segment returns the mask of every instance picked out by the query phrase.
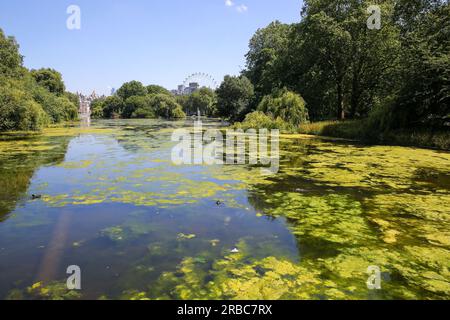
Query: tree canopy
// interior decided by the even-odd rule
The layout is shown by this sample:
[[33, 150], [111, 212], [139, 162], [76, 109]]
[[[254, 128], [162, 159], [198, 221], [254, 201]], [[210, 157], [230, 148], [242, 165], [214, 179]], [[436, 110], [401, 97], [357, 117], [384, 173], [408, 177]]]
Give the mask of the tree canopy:
[[419, 125], [431, 126], [448, 124], [449, 110], [449, 93], [448, 76], [450, 72], [449, 53], [449, 5], [447, 1], [433, 0], [388, 0], [377, 3], [381, 11], [381, 29], [369, 29], [367, 23], [370, 13], [366, 10], [374, 3], [366, 0], [304, 0], [301, 22], [288, 25], [276, 21], [257, 31], [250, 41], [247, 56], [247, 66], [243, 73], [250, 79], [255, 89], [254, 105], [260, 104], [271, 92], [285, 88], [302, 95], [308, 104], [310, 118], [314, 121], [331, 119], [362, 118], [383, 114], [389, 114], [390, 121], [383, 121], [391, 127], [413, 127]]
[[47, 68], [36, 70], [31, 70], [31, 74], [37, 83], [41, 86], [45, 87], [48, 91], [57, 95], [62, 95], [65, 91], [65, 86], [62, 77], [61, 73], [55, 70]]
[[233, 120], [241, 120], [249, 110], [250, 104], [254, 95], [254, 87], [250, 81], [246, 76], [235, 77], [231, 76], [225, 76], [224, 80], [216, 92], [217, 96], [217, 110], [219, 116]]
[[126, 83], [125, 83], [117, 90], [116, 95], [125, 100], [132, 96], [145, 96], [147, 93], [147, 89], [141, 82], [137, 81], [131, 81]]
[[55, 70], [49, 69], [34, 70], [30, 71], [23, 67], [23, 59], [19, 52], [19, 46], [13, 37], [6, 37], [0, 28], [0, 131], [29, 130], [39, 130], [51, 123], [74, 120], [78, 118], [78, 114], [77, 103], [73, 100], [73, 96], [66, 92], [63, 80], [61, 74]]

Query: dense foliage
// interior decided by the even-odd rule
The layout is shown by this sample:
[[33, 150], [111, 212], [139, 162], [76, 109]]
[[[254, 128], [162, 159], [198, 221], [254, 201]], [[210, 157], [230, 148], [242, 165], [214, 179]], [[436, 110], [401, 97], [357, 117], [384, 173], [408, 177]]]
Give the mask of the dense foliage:
[[[448, 131], [450, 111], [450, 88], [449, 84], [450, 66], [450, 9], [448, 1], [432, 0], [386, 0], [377, 2], [381, 10], [381, 29], [369, 29], [366, 24], [370, 14], [367, 10], [374, 2], [363, 0], [305, 0], [300, 23], [288, 25], [276, 21], [257, 31], [250, 42], [246, 70], [242, 73], [250, 79], [255, 89], [255, 96], [251, 107], [266, 112], [275, 107], [273, 98], [268, 97], [272, 92], [285, 88], [301, 95], [307, 103], [310, 119], [314, 121], [338, 119], [369, 119], [367, 130], [382, 132], [402, 128], [424, 128]], [[232, 106], [224, 104], [227, 111]]]
[[262, 111], [266, 114], [270, 115], [274, 118], [280, 118], [285, 121], [295, 126], [308, 122], [309, 118], [308, 113], [304, 99], [299, 95], [293, 92], [285, 90], [280, 90], [275, 93], [270, 95], [264, 96], [261, 102], [258, 107], [258, 111]]
[[244, 76], [237, 77], [225, 76], [224, 80], [220, 86], [216, 91], [217, 97], [217, 107], [219, 116], [233, 120], [239, 120], [245, 117], [245, 114], [249, 112], [249, 108], [254, 95], [254, 87], [248, 78]]
[[0, 131], [13, 131], [18, 130], [22, 131], [39, 130], [49, 124], [64, 121], [74, 120], [78, 118], [78, 110], [74, 95], [64, 91], [66, 90], [60, 73], [51, 69], [43, 69], [30, 71], [23, 67], [23, 59], [19, 52], [19, 47], [14, 38], [5, 36], [0, 28]]
[[160, 86], [154, 85], [150, 85], [146, 87], [141, 83], [137, 81], [132, 81], [124, 84], [115, 95], [94, 100], [91, 106], [92, 112], [92, 118], [123, 118], [127, 119], [132, 118], [156, 118], [177, 119], [186, 117], [182, 107], [178, 102], [175, 97], [166, 89]]
[[214, 91], [208, 88], [201, 88], [200, 90], [196, 91], [188, 96], [187, 97], [186, 101], [184, 101], [183, 106], [186, 113], [192, 115], [197, 114], [198, 111], [200, 111], [201, 115], [212, 117], [218, 113], [216, 108], [217, 104], [217, 99], [216, 95]]

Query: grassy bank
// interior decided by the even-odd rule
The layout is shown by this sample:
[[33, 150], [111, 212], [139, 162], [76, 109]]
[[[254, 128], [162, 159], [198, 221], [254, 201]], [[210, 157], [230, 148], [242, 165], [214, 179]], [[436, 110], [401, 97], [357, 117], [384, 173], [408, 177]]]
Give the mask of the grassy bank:
[[363, 120], [351, 120], [347, 121], [326, 121], [300, 125], [298, 133], [332, 137], [350, 139], [370, 143], [420, 147], [429, 148], [433, 148], [443, 150], [450, 150], [450, 130], [444, 131], [415, 130], [411, 129], [395, 130], [381, 133], [370, 131], [367, 123]]

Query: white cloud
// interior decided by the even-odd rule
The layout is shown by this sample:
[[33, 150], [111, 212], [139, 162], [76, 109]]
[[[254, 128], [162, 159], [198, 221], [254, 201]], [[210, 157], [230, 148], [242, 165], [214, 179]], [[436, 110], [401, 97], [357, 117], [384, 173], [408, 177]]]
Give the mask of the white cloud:
[[244, 4], [237, 6], [236, 9], [239, 13], [243, 13], [248, 11], [248, 7], [245, 5]]
[[234, 6], [234, 2], [231, 0], [226, 0], [225, 3], [225, 4], [227, 7], [231, 7]]

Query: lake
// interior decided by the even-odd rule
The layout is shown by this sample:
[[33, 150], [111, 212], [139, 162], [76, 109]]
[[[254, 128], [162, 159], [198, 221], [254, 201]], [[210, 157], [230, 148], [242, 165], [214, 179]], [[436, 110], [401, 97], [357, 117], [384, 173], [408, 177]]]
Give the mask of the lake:
[[[88, 127], [49, 128], [41, 135], [22, 140], [0, 140], [0, 299], [450, 299], [450, 152], [390, 146], [367, 146], [352, 142], [297, 135], [282, 135], [280, 142], [280, 172], [266, 177], [256, 165], [174, 165], [171, 160], [173, 129], [193, 126], [193, 121], [128, 120], [95, 121]], [[69, 291], [66, 286], [67, 268], [73, 264], [81, 268], [81, 290]], [[378, 269], [381, 289], [368, 289], [369, 269]], [[206, 127], [215, 128], [221, 125], [211, 120], [205, 123]]]

